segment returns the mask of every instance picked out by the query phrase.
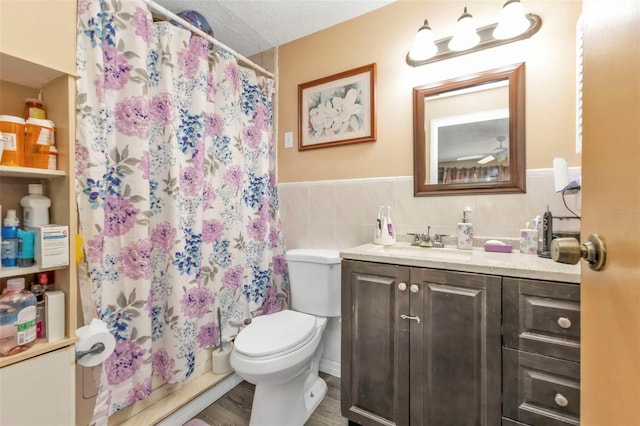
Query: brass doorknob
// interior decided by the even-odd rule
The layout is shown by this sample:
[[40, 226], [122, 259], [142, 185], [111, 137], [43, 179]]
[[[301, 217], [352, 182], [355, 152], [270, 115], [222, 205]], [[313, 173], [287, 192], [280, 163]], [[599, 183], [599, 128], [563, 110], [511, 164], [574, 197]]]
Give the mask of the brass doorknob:
[[582, 257], [586, 260], [592, 270], [599, 271], [604, 268], [606, 261], [606, 247], [603, 239], [596, 234], [592, 234], [588, 238], [586, 243], [582, 244], [575, 238], [557, 238], [552, 240], [550, 247], [551, 256], [553, 260], [560, 263], [577, 264]]

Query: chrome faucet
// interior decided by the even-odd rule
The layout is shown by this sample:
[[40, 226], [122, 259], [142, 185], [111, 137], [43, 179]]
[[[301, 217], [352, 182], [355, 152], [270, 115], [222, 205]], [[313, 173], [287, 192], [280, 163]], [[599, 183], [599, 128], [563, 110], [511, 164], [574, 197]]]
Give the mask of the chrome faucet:
[[412, 246], [429, 247], [433, 247], [433, 241], [430, 235], [430, 226], [428, 226], [428, 229], [426, 234], [422, 233], [411, 233], [407, 235], [412, 235], [414, 238], [412, 242], [411, 243]]
[[430, 226], [428, 226], [427, 233], [410, 233], [407, 235], [411, 235], [414, 237], [411, 243], [412, 246], [429, 247], [433, 247], [440, 248], [444, 247], [444, 243], [443, 238], [450, 236], [445, 234], [435, 234], [432, 238], [430, 235]]

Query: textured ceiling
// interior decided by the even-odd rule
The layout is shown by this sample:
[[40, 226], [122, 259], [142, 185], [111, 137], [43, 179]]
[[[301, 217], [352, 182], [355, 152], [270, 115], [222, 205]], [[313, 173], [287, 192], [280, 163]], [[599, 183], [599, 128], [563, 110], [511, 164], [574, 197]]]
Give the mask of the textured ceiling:
[[391, 3], [396, 0], [154, 0], [158, 4], [175, 13], [187, 10], [194, 10], [202, 14], [210, 24], [217, 39], [244, 56], [256, 54], [335, 25]]

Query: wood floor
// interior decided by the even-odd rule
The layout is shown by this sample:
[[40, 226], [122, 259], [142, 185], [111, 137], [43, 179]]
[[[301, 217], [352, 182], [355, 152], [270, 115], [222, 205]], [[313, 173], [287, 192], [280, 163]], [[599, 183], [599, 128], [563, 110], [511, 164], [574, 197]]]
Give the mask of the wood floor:
[[[251, 406], [255, 386], [246, 382], [242, 382], [224, 396], [198, 414], [196, 418], [203, 420], [212, 426], [245, 426], [249, 424]], [[305, 426], [347, 426], [347, 419], [340, 416], [340, 379], [320, 372], [321, 377], [327, 382], [328, 388], [327, 394], [316, 410], [305, 424]], [[285, 425], [271, 425], [275, 426], [287, 426]]]

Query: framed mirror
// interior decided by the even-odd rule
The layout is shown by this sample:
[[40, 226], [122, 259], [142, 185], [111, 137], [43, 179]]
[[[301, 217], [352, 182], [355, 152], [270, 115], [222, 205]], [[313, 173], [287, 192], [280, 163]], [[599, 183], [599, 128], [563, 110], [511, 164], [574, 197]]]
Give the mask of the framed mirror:
[[524, 63], [514, 65], [417, 87], [413, 89], [414, 123], [414, 196], [496, 193], [520, 193], [526, 191], [525, 167], [525, 108]]

